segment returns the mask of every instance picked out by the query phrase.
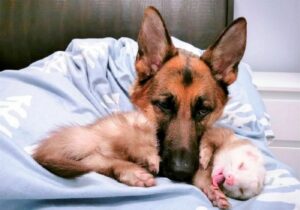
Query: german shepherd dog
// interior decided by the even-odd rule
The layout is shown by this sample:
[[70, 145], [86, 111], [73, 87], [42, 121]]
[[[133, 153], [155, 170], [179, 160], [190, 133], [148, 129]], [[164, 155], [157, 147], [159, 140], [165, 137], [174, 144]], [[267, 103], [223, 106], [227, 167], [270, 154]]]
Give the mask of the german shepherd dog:
[[203, 133], [221, 116], [224, 107], [228, 99], [228, 92], [227, 87], [236, 80], [238, 71], [238, 65], [244, 53], [246, 45], [246, 21], [243, 17], [235, 20], [203, 54], [200, 58], [187, 51], [181, 49], [175, 48], [160, 13], [153, 7], [148, 7], [145, 11], [138, 37], [138, 53], [136, 59], [136, 65], [137, 77], [131, 96], [132, 101], [157, 127], [157, 136], [159, 140], [161, 161], [160, 168], [161, 174], [174, 180], [191, 182], [192, 178], [199, 166], [199, 147]]
[[[91, 171], [95, 171], [115, 178], [121, 182], [135, 186], [151, 186], [155, 184], [154, 178], [149, 172], [155, 173], [159, 170], [162, 175], [178, 181], [192, 182], [193, 178], [199, 166], [199, 149], [203, 133], [219, 118], [228, 99], [228, 93], [227, 86], [233, 83], [237, 77], [237, 67], [244, 53], [246, 42], [246, 22], [244, 18], [240, 18], [233, 22], [203, 54], [200, 58], [187, 51], [174, 47], [162, 17], [154, 7], [148, 7], [145, 11], [138, 37], [138, 53], [136, 59], [136, 65], [137, 77], [131, 95], [131, 99], [134, 105], [139, 109], [139, 113], [120, 113], [114, 116], [101, 119], [90, 125], [64, 128], [54, 133], [40, 145], [33, 156], [39, 163], [52, 172], [64, 177], [74, 177]], [[202, 185], [197, 184], [201, 175], [194, 180], [195, 184], [202, 189]], [[156, 138], [159, 142], [159, 152], [156, 146]], [[218, 198], [210, 196], [210, 200], [218, 200]], [[125, 141], [119, 141], [120, 137]], [[138, 114], [139, 120], [135, 119]]]

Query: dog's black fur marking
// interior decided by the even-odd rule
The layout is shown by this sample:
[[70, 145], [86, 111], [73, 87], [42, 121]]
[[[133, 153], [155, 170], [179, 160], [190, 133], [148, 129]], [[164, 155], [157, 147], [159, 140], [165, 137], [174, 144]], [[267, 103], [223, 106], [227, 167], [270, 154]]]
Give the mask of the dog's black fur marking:
[[192, 84], [193, 80], [193, 77], [192, 72], [189, 67], [186, 67], [183, 72], [183, 79], [182, 81], [184, 86], [190, 86], [188, 85]]

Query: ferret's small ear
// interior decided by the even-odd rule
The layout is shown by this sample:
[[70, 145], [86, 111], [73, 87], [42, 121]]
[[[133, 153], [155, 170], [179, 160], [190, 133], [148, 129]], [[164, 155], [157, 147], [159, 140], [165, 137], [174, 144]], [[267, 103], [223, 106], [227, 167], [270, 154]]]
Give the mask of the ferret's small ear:
[[259, 159], [259, 156], [252, 151], [251, 150], [247, 150], [246, 152], [247, 156], [251, 158], [256, 161]]

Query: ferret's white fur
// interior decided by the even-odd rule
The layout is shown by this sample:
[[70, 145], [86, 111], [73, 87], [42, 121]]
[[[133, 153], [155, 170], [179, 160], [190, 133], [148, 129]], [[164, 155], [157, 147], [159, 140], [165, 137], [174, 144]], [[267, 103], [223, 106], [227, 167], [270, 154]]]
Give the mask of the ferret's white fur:
[[229, 185], [225, 181], [222, 186], [224, 193], [230, 197], [244, 200], [252, 197], [260, 193], [263, 187], [266, 172], [264, 166], [264, 161], [261, 152], [252, 144], [247, 142], [247, 144], [235, 145], [235, 142], [240, 141], [248, 141], [246, 140], [241, 140], [233, 136], [231, 136], [232, 143], [220, 150], [216, 153], [214, 158], [212, 176], [214, 176], [220, 169], [223, 170], [223, 174], [226, 180], [227, 176], [232, 176], [235, 184]]

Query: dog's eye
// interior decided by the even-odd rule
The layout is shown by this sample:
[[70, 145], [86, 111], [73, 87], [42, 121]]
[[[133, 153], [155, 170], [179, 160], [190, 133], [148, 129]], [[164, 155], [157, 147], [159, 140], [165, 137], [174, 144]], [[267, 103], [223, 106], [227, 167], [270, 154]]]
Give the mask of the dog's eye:
[[208, 101], [205, 96], [201, 96], [197, 98], [196, 99], [194, 105], [191, 106], [192, 112], [192, 116], [195, 120], [199, 121], [203, 119], [205, 117], [210, 113], [211, 113], [213, 109]]
[[197, 119], [202, 119], [203, 118], [211, 112], [211, 110], [207, 108], [201, 108], [201, 109], [197, 111], [196, 116]]
[[169, 110], [170, 108], [169, 103], [166, 101], [158, 101], [156, 104], [156, 106], [163, 110]]
[[168, 114], [172, 112], [174, 109], [174, 105], [171, 100], [165, 100], [163, 101], [154, 101], [152, 102], [154, 106], [158, 107], [161, 111]]

